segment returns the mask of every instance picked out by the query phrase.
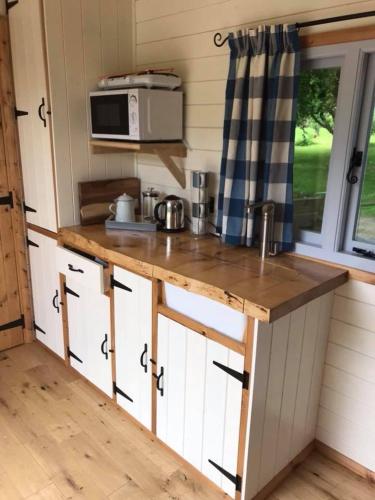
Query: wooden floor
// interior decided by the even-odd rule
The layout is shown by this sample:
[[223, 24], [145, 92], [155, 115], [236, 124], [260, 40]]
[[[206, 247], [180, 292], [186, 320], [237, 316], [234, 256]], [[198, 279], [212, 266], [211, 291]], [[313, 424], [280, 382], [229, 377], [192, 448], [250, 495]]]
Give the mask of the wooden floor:
[[[126, 419], [125, 415], [96, 391], [76, 376], [38, 345], [34, 344], [19, 347], [0, 354], [0, 500], [27, 499], [102, 499], [123, 500], [148, 499], [163, 500], [218, 499], [224, 497], [192, 477], [177, 460], [167, 454], [160, 444], [151, 440], [147, 435]], [[345, 469], [314, 453], [269, 497], [273, 500], [356, 500], [375, 500], [375, 488]]]

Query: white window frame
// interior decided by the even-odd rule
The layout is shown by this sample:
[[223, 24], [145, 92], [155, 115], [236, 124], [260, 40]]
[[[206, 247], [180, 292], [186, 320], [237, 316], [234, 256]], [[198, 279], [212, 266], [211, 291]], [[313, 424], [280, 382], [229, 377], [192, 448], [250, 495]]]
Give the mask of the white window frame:
[[328, 177], [321, 237], [318, 241], [302, 242], [296, 242], [295, 253], [333, 262], [375, 273], [375, 260], [356, 255], [344, 249], [344, 241], [351, 187], [346, 178], [354, 146], [357, 140], [358, 128], [368, 56], [375, 53], [375, 40], [369, 40], [307, 49], [302, 52], [302, 60], [337, 58], [342, 58], [337, 110], [335, 118], [335, 131], [332, 146]]

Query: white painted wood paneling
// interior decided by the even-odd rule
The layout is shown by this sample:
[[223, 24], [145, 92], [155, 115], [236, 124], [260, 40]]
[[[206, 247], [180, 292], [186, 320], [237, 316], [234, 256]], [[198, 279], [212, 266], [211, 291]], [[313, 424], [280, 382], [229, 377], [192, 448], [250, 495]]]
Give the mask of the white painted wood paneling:
[[236, 476], [242, 394], [242, 384], [213, 362], [218, 362], [241, 373], [244, 368], [244, 360], [243, 356], [171, 320], [159, 315], [158, 326], [158, 374], [164, 368], [163, 384], [164, 388], [163, 397], [158, 391], [157, 406], [157, 436], [201, 471], [231, 496], [235, 494], [235, 485], [211, 464], [209, 460]]
[[248, 420], [247, 435], [248, 451], [247, 449], [243, 499], [250, 499], [281, 470], [306, 446], [314, 439], [319, 405], [320, 391], [333, 295], [329, 293], [311, 302], [271, 324], [256, 323], [256, 342], [253, 357], [253, 369], [251, 385], [253, 400]]
[[79, 280], [66, 276], [66, 286], [74, 291], [79, 297], [67, 293], [67, 305], [69, 336], [69, 348], [81, 361], [70, 356], [70, 365], [78, 371], [107, 395], [112, 397], [112, 378], [111, 355], [108, 351], [111, 345], [110, 316], [109, 298], [105, 295], [80, 284]]
[[90, 118], [88, 93], [95, 88], [97, 80], [105, 74], [129, 71], [133, 68], [132, 53], [132, 0], [44, 0], [45, 24], [52, 112], [54, 147], [56, 171], [59, 225], [63, 226], [79, 222], [77, 182], [83, 181], [134, 175], [134, 159], [131, 154], [93, 155], [89, 147]]
[[[134, 401], [132, 402], [121, 395], [117, 393], [117, 402], [144, 426], [151, 430], [151, 408], [152, 366], [150, 362], [152, 347], [151, 337], [152, 331], [152, 284], [150, 280], [118, 267], [114, 266], [114, 279], [132, 290], [127, 291], [118, 287], [114, 288], [115, 333], [116, 379], [117, 386]], [[141, 364], [141, 360], [146, 369]]]
[[375, 286], [365, 283], [351, 280], [335, 291], [334, 303], [330, 327], [329, 342], [326, 356], [317, 432], [317, 438], [341, 453], [371, 470], [375, 471], [375, 432], [373, 427], [375, 404]]
[[56, 255], [57, 241], [34, 231], [28, 229], [28, 238], [39, 247], [29, 246], [29, 253], [34, 311], [34, 316], [35, 322], [45, 333], [36, 330], [36, 337], [51, 350], [64, 359], [64, 346], [61, 313], [61, 304], [59, 275], [56, 263]]
[[[17, 123], [19, 134], [25, 201], [28, 206], [34, 210], [26, 213], [27, 221], [55, 232], [57, 227], [54, 187], [54, 175], [51, 145], [50, 120], [47, 114], [49, 108], [46, 70], [44, 60], [44, 39], [41, 4], [40, 0], [20, 0], [11, 10], [9, 16], [10, 36], [15, 87], [15, 96], [17, 109], [26, 112], [27, 115], [18, 117]], [[39, 115], [39, 108], [46, 119], [45, 127]], [[43, 98], [45, 105], [40, 109]]]

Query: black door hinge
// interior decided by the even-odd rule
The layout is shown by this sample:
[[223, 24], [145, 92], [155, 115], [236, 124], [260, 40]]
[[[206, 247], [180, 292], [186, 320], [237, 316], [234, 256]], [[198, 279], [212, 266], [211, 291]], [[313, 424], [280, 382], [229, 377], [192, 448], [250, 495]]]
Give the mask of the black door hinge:
[[17, 119], [20, 117], [25, 116], [29, 114], [27, 111], [19, 110], [15, 107], [14, 110], [16, 120]]
[[235, 370], [216, 361], [213, 361], [213, 364], [221, 369], [238, 380], [242, 383], [243, 389], [248, 389], [249, 387], [249, 374], [247, 371], [241, 372], [239, 372]]
[[131, 402], [134, 402], [132, 398], [126, 394], [117, 386], [115, 380], [113, 383], [113, 393], [115, 394], [119, 394]]
[[349, 167], [346, 178], [349, 184], [356, 184], [358, 181], [358, 176], [352, 174], [353, 168], [357, 168], [362, 166], [363, 155], [363, 151], [359, 151], [355, 148], [353, 148], [353, 151]]
[[44, 334], [46, 334], [46, 332], [35, 323], [35, 322], [34, 320], [33, 325], [35, 330], [40, 332]]
[[210, 459], [208, 459], [208, 462], [212, 465], [228, 479], [233, 483], [234, 483], [236, 487], [236, 491], [241, 492], [242, 486], [242, 480], [241, 476], [232, 474]]
[[68, 357], [70, 357], [78, 361], [78, 362], [83, 364], [83, 361], [75, 354], [70, 350], [69, 346], [68, 345], [67, 350]]
[[2, 331], [15, 328], [21, 326], [23, 329], [25, 326], [24, 315], [20, 315], [22, 316], [19, 319], [0, 325], [0, 331]]
[[11, 209], [12, 208], [14, 207], [13, 200], [13, 194], [10, 190], [8, 196], [0, 197], [0, 205], [9, 205]]
[[35, 243], [31, 240], [28, 238], [26, 238], [26, 243], [28, 247], [32, 246], [38, 248], [39, 248], [39, 245]]
[[25, 202], [23, 202], [23, 207], [24, 213], [30, 212], [33, 213], [37, 213], [37, 210], [30, 207], [25, 204]]
[[6, 3], [6, 8], [7, 14], [11, 8], [18, 4], [18, 0], [7, 0]]
[[78, 294], [71, 289], [66, 286], [66, 283], [64, 283], [64, 293], [65, 295], [68, 294], [72, 295], [78, 298], [81, 297]]
[[132, 289], [123, 284], [116, 280], [115, 280], [113, 275], [111, 275], [110, 284], [111, 288], [117, 287], [126, 291], [131, 292], [132, 292]]
[[362, 249], [357, 247], [353, 247], [352, 250], [357, 253], [363, 256], [368, 258], [375, 259], [375, 253], [369, 250]]

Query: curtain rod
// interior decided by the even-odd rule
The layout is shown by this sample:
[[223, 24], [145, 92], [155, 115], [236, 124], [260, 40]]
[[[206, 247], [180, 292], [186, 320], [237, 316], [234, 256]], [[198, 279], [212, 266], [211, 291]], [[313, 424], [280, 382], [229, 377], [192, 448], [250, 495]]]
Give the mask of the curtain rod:
[[[302, 28], [338, 22], [369, 17], [375, 16], [375, 11], [370, 11], [366, 12], [345, 15], [328, 18], [311, 21], [304, 22], [300, 23], [295, 23], [298, 30]], [[214, 44], [218, 47], [222, 47], [227, 41], [229, 37], [228, 36], [223, 39], [222, 34], [218, 32], [214, 34]]]

